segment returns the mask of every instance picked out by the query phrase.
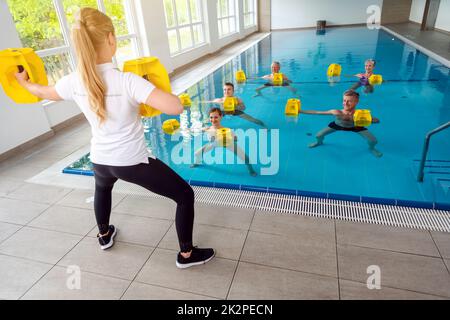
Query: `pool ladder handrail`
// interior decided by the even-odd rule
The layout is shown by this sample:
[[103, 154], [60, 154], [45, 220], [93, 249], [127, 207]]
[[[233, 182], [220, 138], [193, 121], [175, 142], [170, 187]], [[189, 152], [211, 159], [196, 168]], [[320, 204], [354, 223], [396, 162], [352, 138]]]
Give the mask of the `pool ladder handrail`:
[[450, 127], [450, 121], [434, 129], [426, 134], [425, 139], [424, 145], [422, 153], [422, 156], [420, 164], [419, 171], [417, 178], [418, 183], [419, 182], [423, 182], [424, 176], [424, 168], [427, 155], [431, 136], [445, 129]]

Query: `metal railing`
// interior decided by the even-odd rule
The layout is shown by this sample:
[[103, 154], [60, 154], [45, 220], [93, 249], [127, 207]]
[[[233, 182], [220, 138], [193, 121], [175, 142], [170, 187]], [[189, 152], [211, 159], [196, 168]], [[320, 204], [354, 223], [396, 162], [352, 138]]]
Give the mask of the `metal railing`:
[[442, 125], [427, 133], [425, 139], [424, 145], [422, 153], [422, 156], [420, 164], [419, 171], [417, 178], [418, 183], [419, 182], [423, 182], [424, 176], [424, 168], [427, 155], [431, 136], [449, 127], [450, 127], [450, 121]]

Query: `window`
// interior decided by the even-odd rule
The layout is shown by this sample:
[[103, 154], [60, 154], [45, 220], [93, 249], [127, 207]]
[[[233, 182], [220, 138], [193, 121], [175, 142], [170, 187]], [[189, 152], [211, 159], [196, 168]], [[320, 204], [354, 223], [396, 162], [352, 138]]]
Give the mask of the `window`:
[[217, 11], [218, 21], [219, 37], [222, 38], [233, 33], [237, 31], [236, 25], [237, 21], [236, 16], [236, 0], [217, 0]]
[[166, 20], [167, 32], [169, 43], [169, 47], [171, 55], [174, 55], [191, 49], [205, 43], [203, 16], [202, 0], [164, 0], [164, 5]]
[[256, 25], [256, 0], [244, 0], [243, 14], [244, 18], [244, 27], [247, 28], [252, 27]]
[[118, 49], [114, 62], [121, 68], [125, 60], [132, 59], [140, 55], [139, 45], [133, 22], [130, 0], [11, 0], [7, 1], [23, 46], [33, 48], [44, 62], [50, 84], [54, 84], [59, 78], [75, 70], [75, 54], [70, 37], [71, 26], [75, 19], [76, 12], [82, 7], [92, 7], [106, 13], [113, 21], [118, 42]]

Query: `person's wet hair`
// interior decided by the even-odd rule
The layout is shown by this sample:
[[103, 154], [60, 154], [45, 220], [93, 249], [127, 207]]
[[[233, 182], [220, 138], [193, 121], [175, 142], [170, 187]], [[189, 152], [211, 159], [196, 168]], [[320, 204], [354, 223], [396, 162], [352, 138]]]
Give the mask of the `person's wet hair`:
[[210, 114], [216, 112], [221, 116], [223, 116], [222, 110], [220, 108], [214, 107], [210, 109], [208, 114]]
[[348, 90], [344, 92], [344, 96], [348, 96], [355, 97], [359, 100], [359, 95], [360, 97], [359, 93], [353, 90]]

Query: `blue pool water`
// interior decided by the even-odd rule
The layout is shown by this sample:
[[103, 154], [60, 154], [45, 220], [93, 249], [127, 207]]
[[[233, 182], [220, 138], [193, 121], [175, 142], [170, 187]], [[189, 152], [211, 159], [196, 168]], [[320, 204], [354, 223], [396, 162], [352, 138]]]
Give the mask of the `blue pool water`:
[[[450, 120], [450, 76], [449, 69], [384, 31], [356, 27], [327, 29], [325, 34], [319, 36], [315, 30], [275, 32], [187, 90], [192, 99], [192, 106], [179, 116], [182, 129], [176, 136], [165, 135], [161, 129], [161, 122], [174, 116], [164, 115], [160, 118], [145, 119], [146, 135], [149, 147], [157, 157], [168, 164], [185, 179], [195, 184], [229, 186], [238, 188], [314, 195], [324, 197], [421, 206], [447, 208], [450, 204], [450, 128], [432, 137], [423, 184], [416, 181], [424, 138], [427, 132]], [[236, 84], [236, 95], [245, 101], [247, 113], [265, 123], [270, 130], [267, 134], [271, 139], [258, 136], [260, 126], [235, 116], [225, 116], [222, 123], [225, 127], [248, 130], [256, 134], [256, 140], [239, 139], [238, 144], [250, 154], [249, 144], [259, 146], [258, 152], [268, 157], [257, 156], [258, 162], [254, 167], [259, 174], [263, 168], [276, 174], [250, 176], [244, 164], [213, 164], [190, 168], [190, 163], [182, 163], [172, 154], [184, 155], [179, 150], [180, 141], [184, 141], [185, 157], [192, 159], [193, 134], [185, 129], [202, 127], [209, 120], [208, 109], [213, 105], [199, 104], [199, 100], [211, 100], [216, 97], [222, 97], [222, 84], [227, 81], [235, 82], [234, 75], [237, 70], [244, 69], [248, 77], [262, 76], [270, 73], [271, 60], [281, 61], [282, 70], [293, 82], [301, 97], [302, 109], [326, 110], [342, 108], [342, 93], [353, 85], [355, 78], [341, 77], [340, 82], [330, 84], [327, 80], [326, 71], [329, 64], [338, 63], [342, 65], [344, 75], [364, 72], [364, 60], [374, 58], [377, 62], [374, 74], [381, 74], [387, 82], [375, 87], [374, 93], [364, 93], [362, 88], [358, 89], [361, 95], [358, 108], [371, 110], [372, 115], [380, 119], [380, 123], [371, 125], [369, 129], [379, 140], [378, 148], [384, 155], [380, 158], [374, 157], [368, 150], [367, 143], [357, 134], [350, 132], [337, 132], [325, 138], [324, 145], [313, 149], [307, 147], [317, 132], [327, 126], [334, 117], [302, 114], [297, 118], [285, 117], [284, 110], [287, 99], [294, 97], [290, 91], [283, 87], [268, 88], [262, 91], [262, 96], [253, 98], [255, 89], [263, 84], [263, 80], [250, 80], [243, 84]], [[262, 152], [260, 144], [268, 140], [268, 152]], [[217, 156], [229, 152], [219, 148], [213, 154]], [[71, 168], [85, 165], [80, 161]]]

